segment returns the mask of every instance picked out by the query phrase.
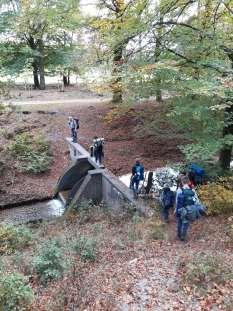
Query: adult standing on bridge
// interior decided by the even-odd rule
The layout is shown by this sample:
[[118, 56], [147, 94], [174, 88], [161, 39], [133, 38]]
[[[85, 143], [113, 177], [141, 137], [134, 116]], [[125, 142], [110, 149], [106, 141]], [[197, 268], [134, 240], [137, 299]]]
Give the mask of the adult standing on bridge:
[[102, 163], [102, 159], [104, 156], [104, 149], [103, 151], [104, 145], [104, 138], [98, 138], [96, 135], [93, 140], [93, 150], [94, 152], [93, 153], [95, 158], [96, 164], [97, 162], [100, 166]]
[[69, 116], [68, 121], [68, 125], [71, 131], [72, 142], [77, 143], [77, 131], [79, 128], [79, 119], [71, 117], [72, 116]]

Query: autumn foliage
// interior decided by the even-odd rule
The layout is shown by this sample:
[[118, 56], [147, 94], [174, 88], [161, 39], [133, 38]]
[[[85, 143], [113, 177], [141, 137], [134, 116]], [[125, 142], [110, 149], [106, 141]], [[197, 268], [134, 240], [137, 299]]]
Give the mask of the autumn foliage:
[[215, 215], [226, 214], [232, 212], [233, 212], [233, 177], [228, 177], [224, 178], [221, 178], [216, 182], [201, 186], [198, 190], [198, 193], [202, 202], [206, 205], [208, 209], [207, 211], [208, 215]]

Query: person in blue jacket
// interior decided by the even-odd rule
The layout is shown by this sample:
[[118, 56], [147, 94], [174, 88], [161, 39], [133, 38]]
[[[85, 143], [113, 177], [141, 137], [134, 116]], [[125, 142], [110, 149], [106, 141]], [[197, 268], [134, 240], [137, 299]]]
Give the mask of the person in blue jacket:
[[144, 168], [142, 164], [141, 164], [139, 160], [136, 160], [135, 164], [132, 168], [132, 174], [130, 187], [134, 192], [135, 195], [139, 194], [138, 193], [139, 185], [140, 181], [144, 180]]
[[190, 188], [189, 183], [189, 177], [185, 176], [181, 178], [182, 189], [180, 193], [178, 194], [177, 199], [175, 214], [177, 218], [177, 236], [181, 241], [185, 241], [187, 236], [187, 232], [190, 224], [190, 222], [185, 215], [184, 210], [185, 207], [195, 204], [195, 192]]

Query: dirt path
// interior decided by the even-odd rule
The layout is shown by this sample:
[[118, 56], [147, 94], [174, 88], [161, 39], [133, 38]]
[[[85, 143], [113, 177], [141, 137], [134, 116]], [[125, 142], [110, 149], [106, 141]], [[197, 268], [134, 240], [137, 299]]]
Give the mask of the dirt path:
[[44, 107], [42, 106], [61, 105], [67, 106], [70, 104], [74, 104], [77, 106], [83, 106], [95, 104], [95, 105], [108, 103], [110, 101], [110, 97], [109, 99], [105, 98], [93, 97], [94, 98], [80, 99], [64, 99], [58, 100], [60, 99], [54, 100], [44, 100], [46, 99], [40, 100], [35, 99], [37, 100], [24, 101], [20, 100], [5, 102], [4, 104], [6, 105], [11, 104], [17, 106], [28, 106], [32, 107], [34, 106], [38, 107], [39, 106]]

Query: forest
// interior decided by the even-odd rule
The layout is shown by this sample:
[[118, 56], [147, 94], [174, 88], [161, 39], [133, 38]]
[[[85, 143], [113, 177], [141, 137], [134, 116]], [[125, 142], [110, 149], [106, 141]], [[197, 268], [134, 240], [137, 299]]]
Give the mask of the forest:
[[[0, 255], [0, 310], [196, 310], [232, 310], [233, 278], [232, 260], [233, 238], [233, 0], [0, 0]], [[104, 137], [104, 166], [119, 178], [130, 174], [135, 161], [143, 162], [145, 173], [169, 167], [181, 173], [193, 163], [205, 171], [205, 180], [195, 187], [195, 192], [207, 210], [206, 215], [191, 225], [187, 241], [183, 244], [176, 238], [177, 214], [177, 200], [174, 212], [170, 212], [170, 224], [164, 223], [161, 202], [153, 198], [145, 199], [149, 212], [145, 215], [124, 205], [119, 211], [106, 207], [104, 202], [81, 201], [74, 209], [74, 204], [67, 204], [69, 212], [60, 217], [19, 222], [20, 214], [43, 214], [46, 202], [52, 200], [56, 185], [71, 164], [66, 137], [71, 135], [67, 118], [72, 116], [79, 119], [78, 144], [89, 150], [94, 136]], [[139, 199], [137, 205], [143, 205]]]

